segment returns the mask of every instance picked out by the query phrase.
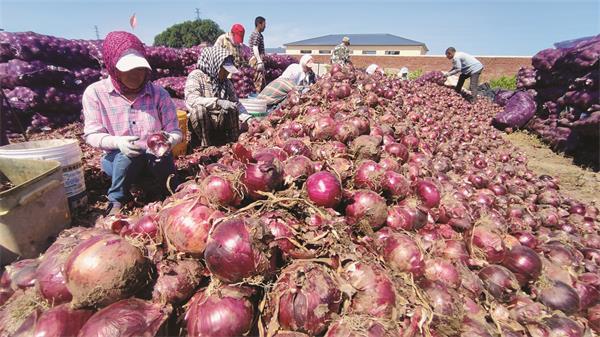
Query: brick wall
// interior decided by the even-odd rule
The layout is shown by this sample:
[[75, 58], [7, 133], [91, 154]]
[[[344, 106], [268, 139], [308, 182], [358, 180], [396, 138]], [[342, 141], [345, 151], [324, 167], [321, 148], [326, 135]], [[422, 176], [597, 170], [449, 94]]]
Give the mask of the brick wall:
[[[410, 72], [420, 69], [424, 71], [440, 70], [445, 71], [451, 69], [451, 62], [443, 56], [356, 56], [352, 55], [351, 59], [354, 64], [359, 67], [364, 68], [373, 63], [375, 63], [387, 69], [398, 69], [404, 66], [408, 68]], [[521, 66], [531, 66], [531, 57], [490, 57], [482, 56], [476, 58], [484, 64], [483, 81], [502, 76], [510, 76], [515, 75]], [[316, 63], [329, 63], [330, 57], [327, 55], [314, 55], [313, 57]]]

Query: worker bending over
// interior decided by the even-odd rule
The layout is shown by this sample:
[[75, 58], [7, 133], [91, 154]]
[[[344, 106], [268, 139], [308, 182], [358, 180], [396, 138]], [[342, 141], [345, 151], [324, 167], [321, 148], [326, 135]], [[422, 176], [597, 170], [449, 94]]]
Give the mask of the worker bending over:
[[470, 78], [470, 87], [472, 98], [472, 102], [476, 101], [478, 93], [479, 78], [483, 70], [483, 64], [474, 57], [464, 52], [457, 52], [455, 48], [449, 47], [445, 53], [447, 58], [453, 61], [453, 68], [443, 76], [448, 77], [460, 73], [459, 79], [455, 88], [455, 89], [459, 94], [466, 79]]

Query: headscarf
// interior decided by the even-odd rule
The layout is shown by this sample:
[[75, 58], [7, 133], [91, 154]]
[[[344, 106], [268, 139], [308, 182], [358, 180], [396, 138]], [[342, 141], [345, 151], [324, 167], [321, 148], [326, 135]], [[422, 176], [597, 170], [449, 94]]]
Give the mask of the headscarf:
[[366, 69], [366, 73], [370, 75], [374, 74], [377, 70], [378, 69], [378, 65], [376, 64], [370, 64]]
[[310, 55], [306, 54], [301, 57], [299, 64], [302, 66], [306, 66], [309, 62], [313, 60], [313, 57]]
[[[104, 40], [102, 48], [103, 62], [110, 76], [113, 85], [119, 93], [127, 93], [132, 91], [122, 83], [118, 77], [118, 72], [116, 65], [124, 52], [130, 49], [136, 50], [138, 52], [144, 57], [146, 57], [146, 52], [143, 43], [134, 35], [130, 33], [122, 31], [115, 31], [108, 34]], [[149, 72], [148, 70], [144, 85], [150, 80]]]
[[230, 51], [224, 48], [212, 46], [203, 49], [198, 60], [197, 68], [211, 78], [213, 94], [217, 98], [224, 87], [227, 80], [226, 77], [224, 80], [220, 80], [218, 76], [220, 69], [227, 57], [232, 57]]

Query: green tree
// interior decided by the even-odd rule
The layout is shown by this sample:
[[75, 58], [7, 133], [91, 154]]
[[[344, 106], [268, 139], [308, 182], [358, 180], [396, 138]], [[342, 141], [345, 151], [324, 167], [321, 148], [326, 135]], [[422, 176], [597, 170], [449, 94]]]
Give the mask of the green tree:
[[205, 20], [186, 21], [182, 23], [176, 24], [166, 29], [166, 30], [155, 36], [154, 43], [155, 46], [165, 46], [177, 48], [186, 47], [190, 47], [205, 42], [213, 43], [223, 32], [217, 23], [209, 19], [203, 19]]

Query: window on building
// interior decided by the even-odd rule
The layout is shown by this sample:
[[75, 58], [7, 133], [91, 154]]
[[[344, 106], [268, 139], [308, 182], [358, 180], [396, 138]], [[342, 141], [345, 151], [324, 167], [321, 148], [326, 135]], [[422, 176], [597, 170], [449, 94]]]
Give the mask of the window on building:
[[329, 50], [319, 50], [319, 54], [329, 54], [332, 52]]
[[376, 55], [376, 51], [372, 50], [363, 50], [362, 53], [364, 55]]
[[303, 54], [311, 54], [312, 52], [312, 50], [300, 50], [300, 53]]
[[400, 51], [385, 51], [385, 55], [400, 55]]

